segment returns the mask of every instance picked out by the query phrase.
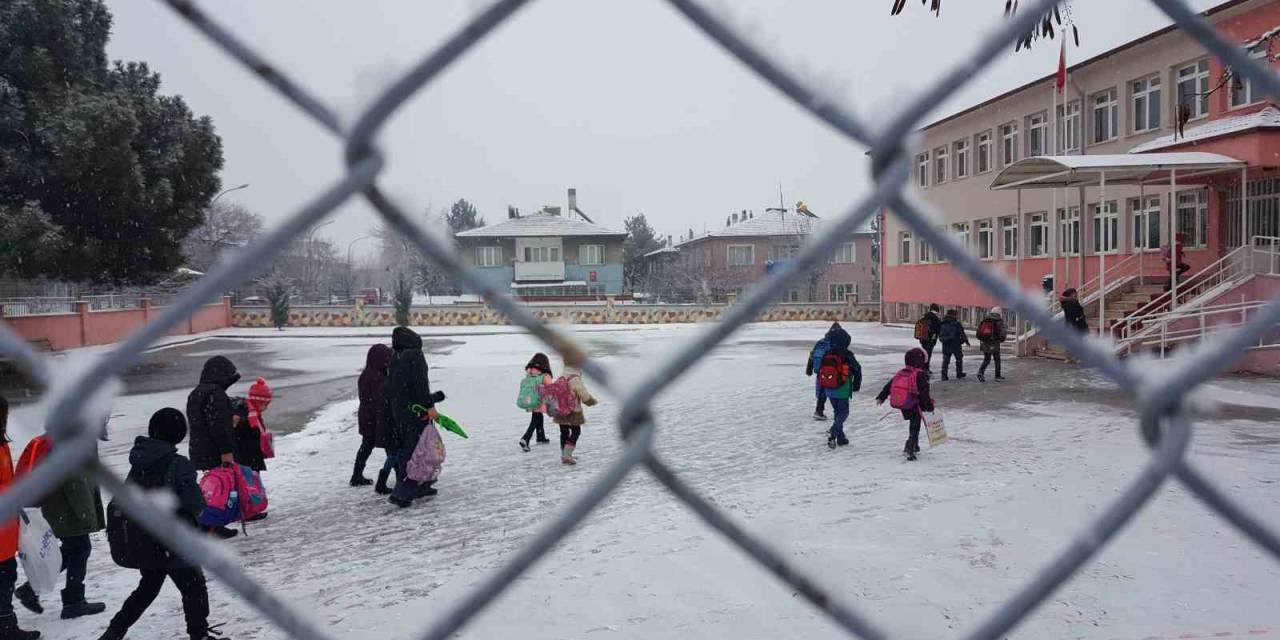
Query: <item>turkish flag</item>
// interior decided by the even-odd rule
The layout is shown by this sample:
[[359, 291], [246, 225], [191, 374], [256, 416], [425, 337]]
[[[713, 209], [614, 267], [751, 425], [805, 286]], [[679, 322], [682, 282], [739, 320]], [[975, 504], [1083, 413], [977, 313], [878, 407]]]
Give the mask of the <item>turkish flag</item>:
[[1066, 38], [1063, 36], [1061, 47], [1059, 64], [1056, 76], [1056, 80], [1055, 84], [1058, 91], [1064, 91], [1067, 79], [1067, 70], [1065, 58], [1066, 44]]

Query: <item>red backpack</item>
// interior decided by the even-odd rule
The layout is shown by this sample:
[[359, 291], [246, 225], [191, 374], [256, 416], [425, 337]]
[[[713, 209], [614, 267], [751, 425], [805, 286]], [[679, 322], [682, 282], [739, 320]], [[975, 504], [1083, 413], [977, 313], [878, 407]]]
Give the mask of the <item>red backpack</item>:
[[842, 356], [838, 353], [830, 351], [822, 357], [818, 373], [818, 386], [824, 389], [835, 389], [840, 387], [848, 381], [849, 375], [849, 369]]
[[996, 328], [996, 324], [994, 320], [990, 318], [987, 318], [982, 320], [979, 324], [976, 335], [979, 340], [986, 340], [995, 338]]
[[914, 367], [907, 366], [896, 373], [890, 382], [890, 407], [902, 410], [910, 410], [916, 408], [919, 403], [918, 376], [921, 370]]
[[570, 386], [569, 376], [561, 376], [551, 383], [538, 386], [537, 391], [546, 405], [548, 415], [554, 418], [567, 418], [580, 409], [579, 399]]

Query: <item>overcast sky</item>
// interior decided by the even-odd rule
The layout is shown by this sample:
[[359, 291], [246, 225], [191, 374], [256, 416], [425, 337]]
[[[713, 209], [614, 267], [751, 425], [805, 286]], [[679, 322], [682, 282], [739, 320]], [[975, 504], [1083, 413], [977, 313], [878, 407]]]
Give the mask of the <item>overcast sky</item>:
[[[505, 218], [508, 203], [528, 212], [546, 204], [563, 204], [567, 187], [577, 187], [580, 206], [601, 225], [621, 229], [624, 217], [643, 212], [660, 233], [674, 235], [721, 225], [729, 212], [777, 206], [779, 183], [788, 207], [802, 199], [820, 216], [843, 212], [868, 185], [865, 149], [849, 143], [784, 99], [659, 0], [539, 0], [532, 2], [406, 105], [383, 131], [380, 141], [389, 161], [379, 183], [414, 212], [443, 208], [465, 197], [491, 222]], [[107, 53], [113, 58], [145, 61], [162, 74], [164, 92], [182, 94], [195, 113], [212, 116], [225, 148], [224, 186], [252, 185], [227, 197], [263, 215], [270, 227], [341, 175], [341, 144], [186, 24], [160, 1], [106, 0], [116, 20]], [[869, 119], [880, 119], [921, 89], [1002, 19], [1002, 0], [948, 0], [939, 19], [911, 0], [904, 16], [889, 17], [890, 0], [733, 0], [708, 4], [779, 57]], [[220, 0], [204, 2], [204, 9], [256, 47], [260, 53], [340, 111], [347, 123], [386, 85], [477, 12], [484, 0]], [[1080, 48], [1070, 48], [1068, 63], [1078, 61], [1169, 23], [1150, 3], [1136, 0], [1075, 0], [1073, 10], [1083, 36]], [[939, 117], [1056, 70], [1058, 43], [1041, 41], [1030, 53], [1008, 53], [933, 115]], [[341, 251], [377, 224], [364, 202], [354, 198], [321, 233], [333, 239]], [[373, 251], [374, 242], [356, 244], [356, 255]], [[1199, 10], [1218, 0], [1193, 0]]]

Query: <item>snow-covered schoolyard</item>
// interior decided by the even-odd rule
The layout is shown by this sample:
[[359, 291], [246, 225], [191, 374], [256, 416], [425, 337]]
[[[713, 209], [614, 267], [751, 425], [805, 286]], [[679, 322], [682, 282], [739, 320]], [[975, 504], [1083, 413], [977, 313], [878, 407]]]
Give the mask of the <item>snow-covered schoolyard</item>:
[[[1005, 384], [976, 382], [977, 355], [966, 358], [970, 378], [933, 387], [952, 439], [910, 464], [900, 456], [907, 424], [873, 399], [912, 343], [908, 330], [868, 325], [849, 326], [866, 378], [846, 429], [852, 446], [829, 451], [821, 423], [812, 420], [813, 380], [804, 376], [805, 355], [826, 324], [751, 324], [707, 356], [657, 400], [657, 446], [667, 461], [720, 507], [898, 638], [956, 637], [1012, 595], [1117, 494], [1146, 458], [1129, 399], [1097, 375], [1064, 364], [1008, 358]], [[323, 392], [300, 431], [281, 437], [264, 479], [271, 496], [270, 518], [227, 544], [254, 576], [345, 638], [402, 638], [437, 618], [504, 562], [603, 470], [620, 449], [614, 421], [620, 402], [606, 394], [587, 414], [576, 467], [561, 466], [554, 444], [522, 453], [516, 443], [528, 419], [514, 404], [523, 365], [541, 345], [515, 328], [425, 328], [433, 386], [449, 394], [441, 409], [469, 428], [469, 441], [445, 433], [448, 458], [437, 496], [400, 511], [368, 489], [347, 487], [357, 443], [355, 379], [378, 329], [230, 331], [186, 354], [201, 359], [235, 343], [274, 372], [279, 395], [318, 381], [347, 393]], [[824, 617], [698, 520], [641, 471], [460, 634], [467, 638], [843, 638]], [[1174, 483], [1166, 486], [1119, 538], [1013, 633], [1018, 638], [1280, 637], [1280, 566]], [[1280, 383], [1226, 378], [1207, 392], [1222, 404], [1198, 421], [1192, 451], [1199, 464], [1273, 526], [1280, 526]], [[627, 388], [706, 326], [567, 327]], [[106, 615], [59, 621], [53, 593], [42, 617], [19, 611], [20, 621], [54, 639], [96, 638], [137, 580], [111, 563], [104, 535], [96, 534], [87, 595], [109, 604]], [[119, 398], [103, 457], [122, 470], [127, 446], [153, 409], [185, 403], [186, 390], [175, 388]], [[214, 580], [210, 621], [236, 640], [286, 637]], [[129, 637], [173, 638], [183, 629], [178, 594], [169, 586]], [[15, 413], [15, 457], [30, 429], [30, 408]], [[246, 383], [258, 373], [241, 365]], [[368, 476], [383, 462], [376, 451]]]

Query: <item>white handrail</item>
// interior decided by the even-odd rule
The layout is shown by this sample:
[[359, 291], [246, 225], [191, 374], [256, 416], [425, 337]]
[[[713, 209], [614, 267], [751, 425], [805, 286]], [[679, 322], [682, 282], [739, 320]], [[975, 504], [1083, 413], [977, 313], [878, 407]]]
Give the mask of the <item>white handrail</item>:
[[[1158, 345], [1162, 356], [1166, 353], [1171, 344], [1200, 340], [1209, 334], [1240, 326], [1248, 322], [1249, 312], [1265, 307], [1269, 302], [1256, 300], [1207, 306], [1185, 311], [1181, 310], [1155, 314], [1150, 318], [1159, 319], [1159, 334], [1146, 333], [1117, 342], [1117, 354], [1124, 355], [1132, 353], [1136, 347]], [[1271, 346], [1280, 346], [1280, 334], [1261, 336], [1259, 344], [1249, 348], [1253, 349]], [[1170, 325], [1181, 320], [1192, 320], [1195, 324], [1190, 328], [1170, 329]]]
[[[1185, 304], [1211, 288], [1242, 275], [1244, 263], [1249, 265], [1249, 273], [1253, 273], [1252, 254], [1254, 247], [1250, 244], [1236, 248], [1218, 260], [1183, 281], [1185, 286], [1181, 282], [1177, 292], [1177, 307]], [[1115, 326], [1119, 331], [1118, 337], [1123, 339], [1131, 335], [1138, 320], [1153, 315], [1170, 306], [1173, 299], [1173, 291], [1166, 291], [1138, 309]], [[1248, 253], [1250, 260], [1240, 259]]]

